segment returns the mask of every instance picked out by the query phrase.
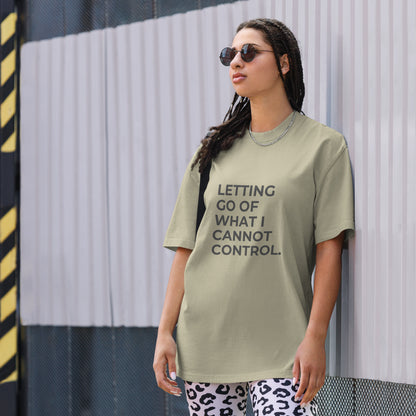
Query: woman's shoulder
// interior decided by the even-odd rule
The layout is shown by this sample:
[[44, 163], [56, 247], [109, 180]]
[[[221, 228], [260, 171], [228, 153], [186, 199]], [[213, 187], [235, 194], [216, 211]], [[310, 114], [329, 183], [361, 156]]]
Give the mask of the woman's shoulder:
[[333, 128], [328, 126], [305, 115], [300, 115], [302, 122], [300, 126], [301, 132], [300, 132], [304, 137], [305, 141], [317, 151], [324, 151], [332, 153], [337, 153], [347, 148], [348, 146], [343, 134]]
[[301, 145], [304, 152], [308, 153], [308, 157], [313, 159], [315, 168], [319, 170], [325, 170], [327, 166], [331, 166], [336, 161], [344, 154], [348, 154], [348, 148], [347, 143], [342, 133], [328, 126], [305, 115], [301, 115], [302, 123], [299, 123], [299, 145]]
[[303, 120], [302, 127], [305, 131], [307, 131], [309, 135], [313, 135], [313, 138], [319, 141], [324, 141], [331, 140], [340, 143], [346, 142], [343, 134], [333, 128], [326, 125], [303, 114], [300, 114], [300, 116]]

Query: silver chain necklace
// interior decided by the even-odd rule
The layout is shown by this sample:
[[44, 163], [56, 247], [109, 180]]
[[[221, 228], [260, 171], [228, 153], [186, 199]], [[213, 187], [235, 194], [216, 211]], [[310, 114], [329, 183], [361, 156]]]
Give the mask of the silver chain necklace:
[[249, 134], [254, 143], [260, 146], [269, 146], [274, 144], [278, 141], [285, 136], [294, 123], [295, 118], [296, 114], [296, 111], [294, 111], [291, 119], [290, 122], [287, 127], [283, 132], [281, 135], [269, 142], [263, 143], [257, 141], [253, 136], [251, 130], [251, 124], [250, 122], [249, 130]]

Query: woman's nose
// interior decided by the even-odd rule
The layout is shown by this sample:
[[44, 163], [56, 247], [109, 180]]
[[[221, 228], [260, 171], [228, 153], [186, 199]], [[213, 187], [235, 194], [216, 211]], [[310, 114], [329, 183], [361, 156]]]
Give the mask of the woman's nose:
[[230, 64], [231, 67], [233, 68], [237, 67], [241, 67], [243, 62], [240, 51], [238, 51], [232, 60]]

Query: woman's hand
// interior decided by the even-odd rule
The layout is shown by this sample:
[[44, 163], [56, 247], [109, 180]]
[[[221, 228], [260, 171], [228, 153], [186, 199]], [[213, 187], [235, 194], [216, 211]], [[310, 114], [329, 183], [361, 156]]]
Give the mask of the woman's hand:
[[[172, 336], [168, 334], [163, 336], [159, 334], [157, 339], [155, 351], [153, 367], [158, 387], [168, 393], [176, 396], [180, 396], [182, 392], [175, 381], [176, 377], [176, 366], [175, 362], [176, 354], [176, 344]], [[167, 364], [170, 378], [168, 378], [166, 370]]]
[[305, 336], [297, 351], [293, 368], [294, 384], [300, 382], [299, 388], [295, 396], [297, 398], [302, 397], [301, 404], [303, 406], [310, 402], [323, 385], [325, 380], [326, 357], [325, 356], [325, 341], [328, 327], [331, 316], [338, 294], [341, 276], [341, 259], [342, 247], [344, 239], [344, 232], [341, 232], [337, 237], [317, 244], [316, 247], [316, 263], [313, 302], [309, 321]]
[[325, 339], [319, 339], [306, 335], [304, 339], [297, 349], [293, 370], [294, 384], [299, 383], [299, 388], [295, 396], [296, 399], [302, 399], [300, 404], [302, 407], [309, 403], [315, 396], [319, 390], [323, 385], [325, 381], [326, 360], [325, 349]]
[[[177, 396], [181, 395], [181, 391], [175, 381], [176, 377], [176, 366], [175, 362], [176, 354], [176, 344], [172, 335], [177, 322], [184, 293], [184, 272], [187, 261], [191, 253], [189, 249], [178, 247], [173, 261], [160, 322], [156, 344], [153, 367], [155, 374], [158, 386], [166, 392]], [[167, 377], [166, 368], [167, 364], [170, 378]]]

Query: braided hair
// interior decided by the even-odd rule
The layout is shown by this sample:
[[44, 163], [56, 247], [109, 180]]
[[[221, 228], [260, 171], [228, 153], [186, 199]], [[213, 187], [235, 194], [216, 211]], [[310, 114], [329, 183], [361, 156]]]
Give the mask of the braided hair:
[[[251, 28], [262, 32], [265, 40], [273, 49], [279, 73], [284, 85], [285, 91], [291, 107], [295, 110], [301, 112], [305, 91], [303, 79], [303, 71], [300, 53], [297, 41], [292, 32], [282, 22], [272, 19], [260, 18], [244, 22], [238, 26], [236, 33], [245, 28]], [[210, 128], [205, 138], [201, 141], [202, 145], [193, 163], [192, 168], [198, 164], [201, 173], [219, 153], [220, 151], [230, 149], [236, 139], [242, 138], [251, 121], [251, 115], [250, 100], [246, 97], [242, 97], [235, 93], [231, 104], [225, 116], [222, 124]], [[287, 53], [289, 64], [289, 72], [283, 75], [280, 63], [280, 57]]]

